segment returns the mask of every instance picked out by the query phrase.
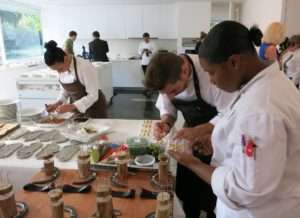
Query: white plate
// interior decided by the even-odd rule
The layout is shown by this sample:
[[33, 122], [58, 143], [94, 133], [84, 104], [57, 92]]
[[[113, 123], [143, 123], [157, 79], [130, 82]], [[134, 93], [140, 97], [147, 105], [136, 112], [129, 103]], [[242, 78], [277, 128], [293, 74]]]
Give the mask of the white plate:
[[[108, 132], [110, 128], [109, 126], [97, 126], [89, 125], [85, 125], [80, 128], [77, 128], [75, 131], [73, 128], [69, 129], [63, 130], [62, 134], [69, 139], [79, 141], [85, 143], [89, 143], [95, 141], [99, 136]], [[90, 127], [96, 130], [96, 132], [94, 133], [89, 133], [85, 132], [82, 128], [84, 127]]]
[[137, 156], [134, 160], [134, 163], [139, 166], [150, 166], [154, 164], [155, 162], [155, 157], [151, 155], [139, 155], [141, 156]]

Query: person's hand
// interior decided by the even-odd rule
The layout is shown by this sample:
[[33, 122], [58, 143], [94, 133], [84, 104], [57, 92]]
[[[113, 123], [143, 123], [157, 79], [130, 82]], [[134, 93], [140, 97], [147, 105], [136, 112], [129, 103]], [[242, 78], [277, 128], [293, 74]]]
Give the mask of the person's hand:
[[61, 105], [63, 103], [59, 101], [58, 102], [51, 104], [46, 104], [45, 107], [46, 105], [46, 110], [48, 113], [53, 112], [57, 109], [57, 107]]
[[71, 112], [75, 110], [77, 108], [72, 104], [64, 104], [62, 105], [61, 105], [56, 108], [56, 112], [61, 113]]
[[211, 141], [211, 134], [207, 134], [203, 136], [202, 136], [197, 143], [194, 144], [194, 150], [196, 150], [200, 153], [206, 156], [211, 155], [213, 153], [213, 149]]
[[202, 141], [203, 140], [202, 137], [208, 135], [206, 134], [211, 134], [213, 127], [209, 124], [205, 124], [190, 128], [184, 128], [179, 131], [178, 132], [175, 137], [175, 139], [184, 139], [188, 140], [191, 144], [195, 144]]
[[159, 121], [161, 122], [158, 122], [154, 123], [153, 130], [153, 134], [156, 140], [160, 140], [161, 139], [168, 134], [170, 130], [170, 126], [165, 122]]
[[187, 167], [188, 167], [195, 161], [197, 161], [197, 159], [193, 154], [193, 146], [190, 144], [186, 144], [183, 148], [175, 150], [168, 150], [169, 155], [179, 162], [181, 164]]

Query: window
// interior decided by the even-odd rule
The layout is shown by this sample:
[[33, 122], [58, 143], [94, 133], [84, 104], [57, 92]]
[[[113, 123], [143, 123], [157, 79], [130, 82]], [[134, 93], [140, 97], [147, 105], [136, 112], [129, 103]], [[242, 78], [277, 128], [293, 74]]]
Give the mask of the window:
[[1, 23], [0, 25], [2, 33], [4, 52], [1, 53], [5, 55], [5, 60], [9, 61], [34, 57], [41, 56], [43, 51], [42, 43], [41, 24], [39, 15], [33, 13], [23, 12], [19, 12], [4, 10], [0, 9], [0, 17]]

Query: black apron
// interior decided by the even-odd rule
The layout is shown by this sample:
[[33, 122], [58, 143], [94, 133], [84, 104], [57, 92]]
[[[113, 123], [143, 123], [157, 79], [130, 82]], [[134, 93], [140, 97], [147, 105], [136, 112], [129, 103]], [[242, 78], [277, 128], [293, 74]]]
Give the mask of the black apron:
[[[201, 179], [195, 174], [192, 171], [178, 163], [177, 165], [176, 186], [175, 190], [177, 195], [183, 204], [183, 208], [187, 218], [199, 218], [200, 214], [200, 210], [206, 211], [209, 218], [211, 217], [215, 217], [213, 210], [214, 210], [216, 202], [216, 196], [213, 194], [211, 186]], [[216, 116], [217, 112], [216, 108], [210, 105], [203, 100], [200, 93], [199, 80], [196, 72], [195, 67], [191, 59], [188, 55], [184, 55], [192, 66], [192, 72], [195, 92], [197, 97], [197, 99], [193, 101], [186, 101], [177, 99], [173, 99], [172, 102], [176, 109], [182, 113], [185, 120], [185, 127], [193, 127], [202, 124], [206, 123]], [[203, 162], [209, 164], [211, 160], [211, 156], [204, 156], [194, 152], [194, 156], [198, 157]]]
[[[76, 81], [73, 81], [75, 82], [69, 84], [65, 84], [60, 81], [60, 83], [64, 89], [67, 93], [67, 94], [70, 98], [70, 103], [72, 103], [78, 100], [87, 95], [86, 88], [80, 83], [77, 70], [77, 64], [76, 59], [77, 58], [73, 57], [74, 66]], [[85, 114], [81, 114], [78, 112], [80, 115], [89, 118], [107, 118], [106, 100], [104, 95], [100, 89], [98, 92], [98, 99], [91, 107], [86, 110]]]

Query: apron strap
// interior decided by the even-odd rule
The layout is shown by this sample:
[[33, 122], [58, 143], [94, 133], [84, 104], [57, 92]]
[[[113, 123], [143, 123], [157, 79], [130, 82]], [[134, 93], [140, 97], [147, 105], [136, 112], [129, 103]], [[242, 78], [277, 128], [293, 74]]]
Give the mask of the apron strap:
[[287, 74], [287, 70], [288, 66], [287, 68], [287, 63], [292, 59], [294, 55], [292, 53], [286, 60], [283, 64], [283, 70], [285, 74]]
[[77, 66], [77, 62], [75, 57], [73, 55], [73, 63], [74, 67], [75, 75], [77, 81], [80, 82], [78, 75]]
[[199, 81], [195, 68], [194, 64], [192, 60], [188, 55], [184, 54], [182, 55], [187, 58], [188, 61], [192, 67], [193, 80], [195, 92], [198, 100], [203, 101], [202, 96], [201, 98], [200, 88]]

